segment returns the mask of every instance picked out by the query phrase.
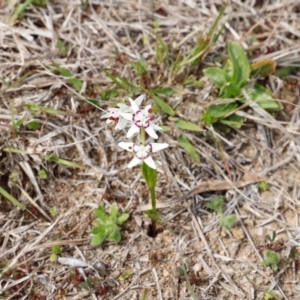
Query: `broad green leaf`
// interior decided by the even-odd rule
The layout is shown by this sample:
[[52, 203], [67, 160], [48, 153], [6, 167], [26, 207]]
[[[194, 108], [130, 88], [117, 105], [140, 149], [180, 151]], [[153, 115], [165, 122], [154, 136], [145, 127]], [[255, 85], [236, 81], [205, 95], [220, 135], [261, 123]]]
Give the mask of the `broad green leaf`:
[[171, 127], [169, 126], [164, 125], [162, 126], [161, 127], [163, 132], [167, 132], [171, 130]]
[[125, 213], [121, 214], [118, 218], [117, 223], [118, 225], [122, 225], [123, 223], [129, 219], [130, 215], [128, 213]]
[[34, 121], [31, 121], [27, 124], [27, 128], [30, 130], [39, 130], [41, 128], [41, 124], [38, 122]]
[[275, 272], [278, 268], [278, 264], [280, 260], [280, 256], [276, 252], [268, 250], [267, 252], [266, 250], [266, 254], [265, 258], [262, 263], [265, 266], [271, 266]]
[[194, 160], [196, 163], [200, 164], [200, 159], [195, 149], [186, 137], [187, 136], [181, 135], [179, 137], [179, 142], [180, 144], [186, 151]]
[[22, 209], [23, 211], [25, 208], [25, 206], [21, 203], [5, 190], [0, 186], [0, 194], [11, 202], [12, 202], [12, 204]]
[[260, 106], [266, 110], [273, 111], [278, 111], [282, 110], [283, 106], [282, 106], [281, 102], [278, 101], [274, 99], [270, 91], [262, 86], [257, 84], [254, 85], [254, 86], [248, 89], [247, 90], [252, 101], [254, 101]]
[[104, 241], [106, 237], [105, 233], [103, 232], [101, 233], [99, 233], [93, 236], [91, 241], [91, 245], [93, 246], [97, 246], [102, 244]]
[[249, 62], [245, 53], [241, 46], [238, 43], [234, 42], [229, 42], [227, 46], [228, 52], [233, 65], [233, 77], [231, 78], [231, 82], [239, 87], [243, 87], [247, 82], [249, 78], [250, 74], [250, 67]]
[[231, 83], [227, 83], [220, 91], [220, 93], [219, 93], [222, 98], [226, 98], [225, 99], [238, 97], [241, 93], [241, 88], [240, 88], [236, 85]]
[[118, 208], [116, 203], [113, 203], [110, 209], [110, 213], [111, 217], [114, 221], [115, 222], [117, 221], [118, 213]]
[[116, 242], [120, 242], [121, 240], [121, 234], [118, 227], [114, 224], [106, 224], [105, 228], [106, 230], [107, 237], [108, 239]]
[[194, 123], [181, 120], [177, 120], [175, 123], [176, 126], [181, 129], [186, 130], [200, 132], [204, 131], [203, 130], [201, 127]]
[[155, 188], [156, 184], [157, 176], [157, 170], [150, 167], [144, 162], [142, 162], [142, 173], [146, 181], [149, 188], [150, 189], [151, 189]]
[[166, 88], [160, 88], [151, 90], [151, 93], [157, 94], [170, 95], [174, 94], [174, 92], [175, 92], [173, 88], [169, 87], [164, 87]]
[[100, 234], [105, 233], [105, 224], [102, 224], [98, 226], [92, 228], [91, 232], [94, 234]]
[[104, 207], [103, 206], [99, 206], [96, 210], [95, 208], [95, 214], [97, 217], [98, 218], [104, 223], [108, 220], [109, 217], [108, 216], [106, 212]]
[[239, 116], [240, 115], [232, 114], [234, 115], [230, 115], [228, 118], [220, 120], [219, 122], [222, 124], [231, 126], [239, 129], [243, 126], [244, 122], [243, 121], [243, 117]]
[[204, 75], [215, 84], [218, 88], [218, 89], [222, 89], [225, 85], [226, 83], [230, 82], [230, 78], [227, 75], [226, 71], [220, 68], [216, 67], [210, 67], [203, 70]]
[[212, 124], [218, 121], [222, 118], [234, 111], [238, 106], [238, 103], [234, 102], [226, 104], [213, 105], [209, 106], [203, 116], [203, 120], [207, 125]]
[[176, 113], [168, 104], [158, 97], [152, 93], [151, 92], [151, 96], [155, 101], [156, 103], [162, 110], [164, 112], [171, 116], [174, 116]]

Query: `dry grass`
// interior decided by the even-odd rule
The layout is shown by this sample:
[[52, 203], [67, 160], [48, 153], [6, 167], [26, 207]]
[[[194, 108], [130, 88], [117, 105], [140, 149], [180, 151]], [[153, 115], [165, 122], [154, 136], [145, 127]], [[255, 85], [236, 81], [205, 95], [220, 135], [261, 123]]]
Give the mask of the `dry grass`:
[[[160, 140], [170, 143], [170, 149], [156, 158], [162, 162], [159, 168], [158, 205], [168, 224], [155, 239], [147, 235], [148, 218], [141, 213], [147, 206], [147, 190], [138, 168], [131, 170], [125, 169], [129, 156], [116, 146], [123, 138], [123, 132], [117, 132], [100, 118], [110, 102], [102, 102], [99, 94], [115, 85], [104, 75], [104, 69], [126, 77], [131, 82], [138, 82], [129, 62], [143, 58], [150, 62], [155, 55], [155, 44], [153, 22], [158, 19], [161, 25], [157, 30], [163, 40], [185, 55], [191, 51], [198, 32], [206, 32], [216, 18], [223, 3], [217, 0], [157, 1], [90, 1], [86, 6], [79, 1], [51, 1], [46, 7], [30, 6], [22, 18], [12, 21], [8, 19], [18, 4], [17, 0], [6, 3], [0, 0], [0, 64], [1, 186], [27, 207], [25, 211], [11, 205], [3, 196], [0, 200], [0, 259], [2, 270], [0, 293], [5, 291], [4, 299], [141, 299], [144, 291], [148, 291], [147, 299], [191, 299], [185, 280], [179, 277], [175, 267], [186, 265], [191, 283], [198, 299], [262, 299], [267, 290], [275, 290], [281, 299], [300, 299], [299, 262], [282, 261], [278, 272], [261, 264], [266, 250], [274, 246], [266, 243], [265, 236], [276, 230], [280, 255], [287, 258], [292, 246], [299, 247], [300, 181], [299, 98], [298, 77], [291, 75], [285, 81], [271, 75], [265, 83], [284, 104], [285, 109], [276, 119], [250, 100], [247, 108], [240, 112], [248, 121], [246, 126], [223, 136], [211, 127], [201, 134], [187, 133], [201, 158], [201, 165], [194, 164], [177, 142], [178, 132], [171, 126], [173, 121], [162, 115], [162, 123], [172, 127], [171, 131], [160, 135]], [[223, 54], [227, 40], [238, 40], [251, 54], [251, 61], [269, 57], [275, 59], [278, 66], [294, 66], [300, 61], [300, 25], [299, 21], [300, 5], [298, 1], [250, 1], [231, 0], [221, 22], [226, 24], [216, 45], [204, 60], [203, 66], [213, 65], [215, 56]], [[131, 218], [122, 229], [123, 239], [120, 244], [108, 243], [96, 248], [90, 246], [90, 230], [94, 223], [93, 209], [102, 204], [109, 207], [116, 200], [120, 209], [131, 213]], [[179, 107], [178, 112], [183, 119], [197, 121], [201, 111], [216, 99], [214, 88], [201, 74], [202, 65], [196, 73], [204, 83], [204, 88], [189, 89], [176, 85], [178, 93], [168, 98], [171, 107]], [[206, 208], [205, 203], [211, 198], [221, 195], [226, 198], [225, 214], [234, 213], [239, 220], [230, 233], [220, 228], [218, 216]], [[83, 83], [80, 92], [54, 70], [53, 62], [71, 71]], [[44, 158], [49, 153], [81, 165], [84, 169], [67, 167]], [[159, 66], [150, 84], [170, 83], [168, 72]], [[48, 260], [54, 245], [62, 245], [61, 258], [72, 258], [53, 263]], [[90, 291], [81, 287], [80, 283], [89, 276], [96, 285]], [[63, 111], [52, 113], [42, 108], [32, 111], [24, 104], [31, 104]], [[270, 185], [269, 191], [261, 192], [256, 183], [263, 178]], [[17, 121], [24, 117], [24, 122], [16, 132], [12, 126], [12, 117]], [[33, 120], [41, 125], [40, 130], [29, 130], [27, 125]], [[90, 105], [88, 97], [100, 100], [101, 107]], [[46, 170], [48, 179], [41, 179], [37, 173], [42, 169]], [[59, 216], [51, 217], [48, 210], [54, 206]], [[130, 270], [133, 274], [122, 281], [120, 275]], [[24, 150], [27, 154], [8, 152], [8, 148]], [[56, 48], [58, 40], [66, 46], [65, 50]], [[207, 136], [211, 136], [220, 142], [219, 147]], [[117, 99], [127, 98], [126, 92]]]

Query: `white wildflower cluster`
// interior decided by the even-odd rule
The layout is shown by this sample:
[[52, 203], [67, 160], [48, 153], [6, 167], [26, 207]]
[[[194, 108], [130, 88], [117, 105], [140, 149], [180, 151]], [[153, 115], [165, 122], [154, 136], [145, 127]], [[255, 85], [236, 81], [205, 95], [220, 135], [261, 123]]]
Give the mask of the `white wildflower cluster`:
[[121, 142], [117, 144], [124, 149], [133, 153], [134, 157], [128, 165], [129, 168], [133, 167], [144, 161], [150, 168], [156, 169], [156, 166], [150, 154], [168, 147], [168, 143], [150, 143], [146, 144], [142, 134], [140, 134], [143, 129], [151, 138], [155, 139], [159, 138], [155, 131], [163, 130], [160, 126], [156, 125], [154, 121], [155, 116], [152, 111], [151, 105], [147, 105], [143, 110], [140, 106], [145, 96], [146, 95], [141, 95], [135, 101], [129, 98], [130, 106], [123, 103], [119, 103], [117, 108], [109, 108], [107, 113], [100, 118], [107, 118], [106, 124], [116, 123], [116, 129], [124, 129], [129, 122], [131, 124], [126, 136], [128, 139], [138, 132], [142, 137], [140, 143], [136, 144], [131, 142]]

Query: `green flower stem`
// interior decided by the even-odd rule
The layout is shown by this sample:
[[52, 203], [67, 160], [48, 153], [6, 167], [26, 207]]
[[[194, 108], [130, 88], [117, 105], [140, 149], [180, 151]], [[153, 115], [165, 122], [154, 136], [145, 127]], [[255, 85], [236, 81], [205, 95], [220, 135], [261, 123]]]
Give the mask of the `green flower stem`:
[[149, 188], [150, 190], [151, 201], [152, 209], [153, 212], [156, 212], [156, 201], [155, 192], [155, 188]]

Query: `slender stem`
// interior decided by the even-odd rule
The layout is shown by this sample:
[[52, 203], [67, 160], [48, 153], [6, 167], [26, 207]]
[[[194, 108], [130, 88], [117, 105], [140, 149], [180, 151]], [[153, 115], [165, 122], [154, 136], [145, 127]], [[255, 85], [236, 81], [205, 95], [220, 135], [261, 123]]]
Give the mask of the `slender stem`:
[[155, 188], [150, 188], [151, 203], [152, 207], [152, 211], [156, 212], [156, 201], [155, 192]]

